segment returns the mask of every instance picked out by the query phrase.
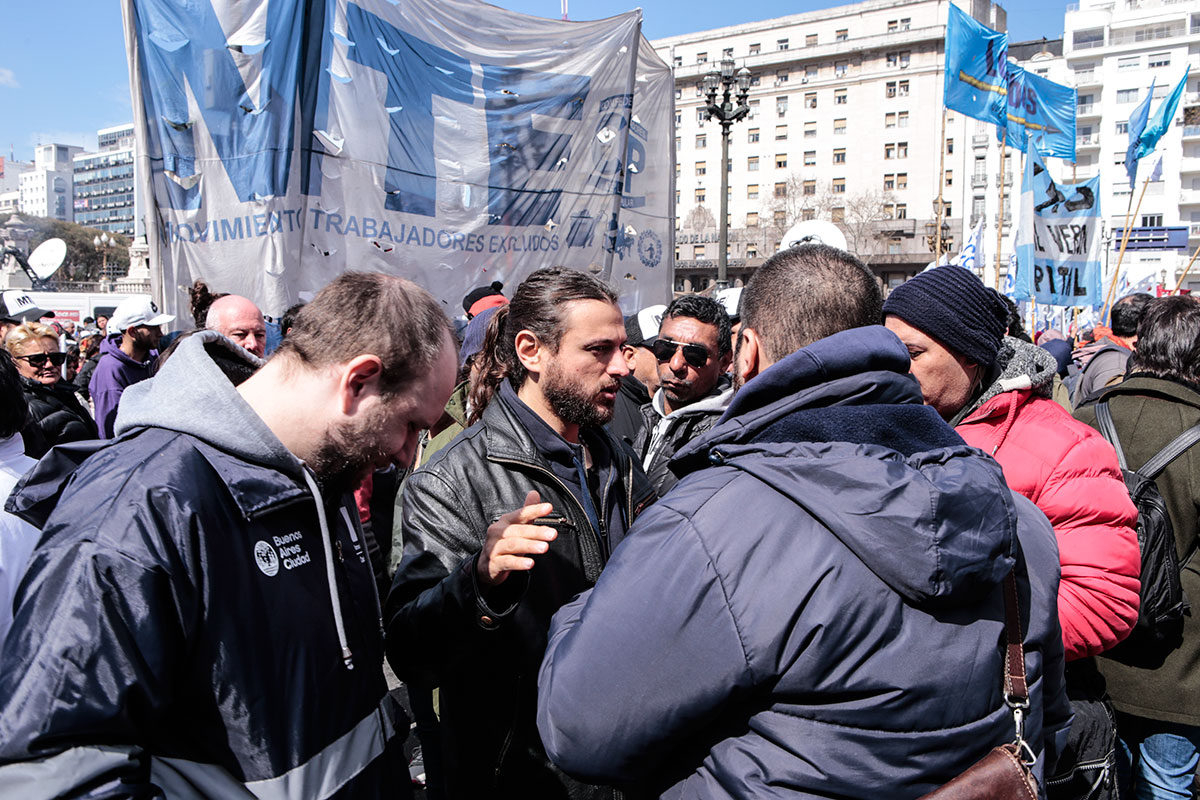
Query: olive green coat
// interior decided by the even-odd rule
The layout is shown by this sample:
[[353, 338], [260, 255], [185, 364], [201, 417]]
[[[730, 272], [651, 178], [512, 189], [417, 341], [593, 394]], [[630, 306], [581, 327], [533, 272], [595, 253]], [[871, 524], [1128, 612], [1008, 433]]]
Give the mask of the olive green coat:
[[[1097, 661], [1107, 681], [1109, 694], [1118, 710], [1146, 718], [1189, 725], [1200, 725], [1200, 557], [1192, 557], [1182, 570], [1182, 585], [1192, 605], [1192, 615], [1185, 619], [1183, 646], [1169, 655], [1163, 666], [1154, 670], [1135, 669], [1101, 657]], [[1200, 393], [1176, 382], [1136, 374], [1104, 392], [1130, 469], [1137, 469], [1176, 436], [1200, 421]], [[1174, 528], [1177, 555], [1183, 560], [1196, 552], [1200, 519], [1200, 445], [1196, 445], [1169, 465], [1156, 481]], [[1094, 408], [1090, 406], [1078, 410], [1074, 416], [1092, 427], [1097, 427]]]

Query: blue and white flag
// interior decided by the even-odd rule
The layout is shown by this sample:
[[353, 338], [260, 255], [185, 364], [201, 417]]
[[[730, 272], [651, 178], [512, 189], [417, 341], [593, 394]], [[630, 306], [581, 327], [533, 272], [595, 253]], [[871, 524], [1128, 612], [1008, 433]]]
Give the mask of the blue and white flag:
[[163, 305], [177, 314], [187, 286], [199, 277], [221, 291], [244, 294], [274, 315], [347, 269], [372, 270], [412, 279], [438, 296], [452, 315], [469, 289], [498, 280], [512, 288], [536, 268], [558, 264], [588, 270], [615, 286], [630, 310], [670, 299], [673, 258], [674, 83], [671, 72], [642, 38], [640, 11], [588, 23], [538, 19], [473, 0], [330, 0], [318, 4], [295, 0], [123, 0], [152, 261], [161, 268]]
[[[1185, 73], [1156, 110], [1154, 114], [1145, 125], [1138, 138], [1138, 158], [1144, 157], [1154, 150], [1159, 140], [1169, 127], [1174, 118], [1177, 107], [1184, 90], [1190, 70], [1190, 63], [1185, 69]], [[1152, 82], [1150, 93], [1152, 97], [1154, 87]]]
[[982, 216], [972, 231], [964, 242], [958, 254], [950, 263], [968, 269], [974, 270], [984, 261], [983, 248], [983, 240], [984, 220]]
[[1031, 299], [1039, 303], [1068, 306], [1096, 305], [1103, 302], [1100, 279], [1102, 249], [1099, 189], [1099, 176], [1083, 183], [1060, 188], [1052, 179], [1036, 149], [1030, 146], [1026, 160], [1021, 195], [1021, 211], [1015, 250], [1018, 264], [1013, 295], [1018, 299]]
[[1154, 91], [1154, 78], [1145, 97], [1135, 108], [1128, 119], [1128, 142], [1125, 162], [1125, 166], [1131, 189], [1133, 188], [1136, 181], [1137, 165], [1141, 156], [1139, 151], [1141, 140], [1149, 115], [1149, 107]]
[[1067, 87], [1027, 71], [1018, 65], [1009, 63], [1007, 70], [1007, 103], [1006, 124], [1008, 144], [1025, 153], [1027, 138], [1042, 156], [1056, 157], [1074, 162], [1076, 157], [1076, 127], [1075, 120], [1077, 93], [1074, 88]]
[[946, 37], [946, 64], [944, 72], [944, 105], [963, 114], [1002, 126], [1005, 117], [1006, 71], [1010, 66], [1007, 58], [1008, 36], [986, 27], [950, 3]]

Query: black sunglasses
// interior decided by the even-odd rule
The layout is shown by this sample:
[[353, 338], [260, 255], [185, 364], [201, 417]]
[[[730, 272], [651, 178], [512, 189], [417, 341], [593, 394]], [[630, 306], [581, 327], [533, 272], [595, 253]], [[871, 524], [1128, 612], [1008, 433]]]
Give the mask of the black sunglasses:
[[62, 352], [55, 352], [51, 353], [37, 353], [28, 355], [16, 356], [15, 358], [27, 361], [31, 365], [39, 370], [44, 367], [48, 361], [56, 367], [62, 366], [66, 360], [67, 354]]
[[704, 366], [710, 358], [709, 350], [700, 344], [678, 342], [671, 340], [659, 338], [654, 341], [652, 350], [658, 363], [665, 363], [671, 360], [678, 348], [682, 348], [684, 361], [694, 368], [699, 368]]

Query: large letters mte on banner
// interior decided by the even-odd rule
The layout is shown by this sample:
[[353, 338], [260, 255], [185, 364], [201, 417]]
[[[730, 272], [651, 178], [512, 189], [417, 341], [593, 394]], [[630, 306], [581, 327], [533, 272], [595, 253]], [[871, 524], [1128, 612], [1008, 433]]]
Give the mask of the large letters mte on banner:
[[185, 4], [164, 0], [124, 0], [142, 164], [150, 182], [147, 221], [153, 258], [161, 267], [164, 302], [175, 312], [184, 287], [201, 277], [215, 290], [244, 294], [275, 314], [346, 269], [373, 270], [410, 278], [434, 292], [453, 315], [469, 289], [498, 279], [511, 288], [537, 267], [559, 265], [588, 270], [612, 283], [629, 309], [668, 300], [672, 262], [674, 84], [670, 71], [641, 36], [639, 11], [595, 22], [570, 23], [532, 18], [470, 0], [206, 0]]
[[1084, 183], [1060, 188], [1052, 179], [1035, 147], [1028, 147], [1021, 195], [1021, 208], [1016, 247], [1017, 269], [1013, 295], [1016, 299], [1063, 306], [1089, 306], [1103, 302], [1100, 283], [1102, 247], [1099, 189], [1099, 176]]
[[963, 114], [998, 125], [1005, 124], [1006, 71], [1010, 68], [1007, 58], [1008, 36], [986, 27], [950, 3], [946, 41], [946, 65], [944, 73], [944, 105]]

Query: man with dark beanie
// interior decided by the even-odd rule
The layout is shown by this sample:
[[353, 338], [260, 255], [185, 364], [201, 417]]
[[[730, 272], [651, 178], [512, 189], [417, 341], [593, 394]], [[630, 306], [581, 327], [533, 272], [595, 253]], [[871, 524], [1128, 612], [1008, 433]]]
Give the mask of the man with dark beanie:
[[1091, 658], [1125, 638], [1137, 620], [1140, 560], [1135, 530], [1136, 510], [1129, 499], [1112, 447], [1095, 431], [1075, 420], [1049, 396], [1058, 364], [1046, 350], [1006, 335], [1008, 308], [971, 271], [951, 265], [923, 272], [893, 291], [883, 305], [885, 324], [906, 346], [924, 398], [970, 444], [993, 456], [1001, 464], [1008, 486], [1033, 501], [1052, 522], [1058, 542], [1062, 574], [1058, 595], [1058, 609], [1067, 663], [1067, 684], [1079, 722], [1071, 728], [1071, 745], [1092, 725], [1099, 729], [1094, 751], [1067, 753], [1054, 776], [1090, 785], [1094, 780], [1111, 787], [1115, 760], [1115, 740], [1101, 678]]

